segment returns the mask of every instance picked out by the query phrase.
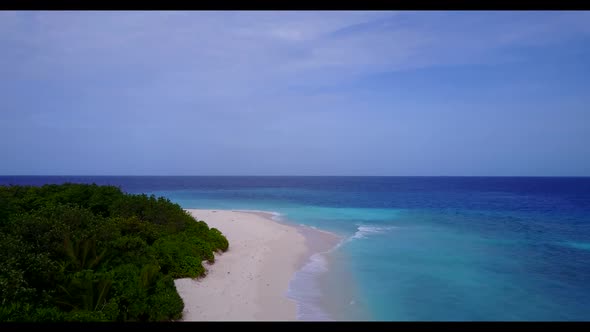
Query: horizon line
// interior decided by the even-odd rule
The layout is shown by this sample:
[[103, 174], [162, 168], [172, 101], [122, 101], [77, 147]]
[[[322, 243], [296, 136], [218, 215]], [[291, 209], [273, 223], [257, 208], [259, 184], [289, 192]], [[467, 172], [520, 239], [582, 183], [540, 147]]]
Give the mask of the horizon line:
[[520, 177], [543, 178], [551, 178], [555, 177], [570, 178], [585, 178], [590, 177], [590, 175], [152, 175], [103, 175], [81, 174], [55, 175], [28, 175], [24, 174], [14, 175], [10, 175], [0, 174], [0, 177], [499, 177], [497, 178], [506, 177]]

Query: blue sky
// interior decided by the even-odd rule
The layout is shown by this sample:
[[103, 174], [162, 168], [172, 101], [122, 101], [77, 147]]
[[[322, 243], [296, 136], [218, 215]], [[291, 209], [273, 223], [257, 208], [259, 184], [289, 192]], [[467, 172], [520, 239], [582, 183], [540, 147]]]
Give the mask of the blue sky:
[[0, 174], [13, 175], [469, 175], [590, 176], [590, 12], [383, 11], [229, 12], [129, 12], [19, 12], [1, 11], [0, 24]]

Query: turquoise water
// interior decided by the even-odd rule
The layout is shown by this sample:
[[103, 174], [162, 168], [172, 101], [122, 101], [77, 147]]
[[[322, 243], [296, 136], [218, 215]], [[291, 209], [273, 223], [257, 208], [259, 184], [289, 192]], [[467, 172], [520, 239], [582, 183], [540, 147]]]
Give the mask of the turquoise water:
[[[324, 310], [312, 304], [310, 309], [317, 313], [304, 315], [303, 319], [318, 320], [322, 319], [403, 320], [575, 320], [588, 318], [588, 300], [581, 295], [567, 294], [564, 302], [555, 301], [571, 286], [567, 281], [552, 278], [542, 267], [543, 262], [529, 262], [535, 257], [541, 260], [552, 254], [543, 252], [546, 246], [565, 246], [575, 249], [590, 250], [590, 242], [560, 241], [541, 241], [527, 232], [501, 233], [502, 225], [496, 225], [487, 232], [474, 231], [469, 225], [449, 227], [444, 223], [460, 219], [467, 224], [471, 220], [505, 221], [501, 213], [472, 210], [450, 216], [436, 211], [391, 209], [330, 207], [307, 205], [279, 201], [225, 200], [198, 199], [208, 193], [155, 192], [172, 199], [187, 208], [254, 209], [279, 212], [284, 220], [331, 231], [344, 237], [346, 241], [334, 252], [325, 256], [333, 264], [327, 272], [322, 268], [317, 268], [316, 272], [325, 273], [324, 277], [339, 286], [337, 281], [344, 273], [351, 273], [360, 286], [359, 298], [345, 297], [336, 288], [332, 296], [337, 298], [327, 302]], [[323, 313], [333, 307], [341, 307], [339, 312]], [[342, 309], [344, 303], [353, 302], [351, 307]], [[354, 306], [363, 304], [363, 308], [356, 312]], [[505, 227], [514, 228], [514, 221]], [[323, 288], [329, 287], [329, 282], [324, 282]], [[583, 288], [583, 294], [588, 294], [588, 288]], [[526, 253], [522, 256], [523, 246]], [[347, 256], [344, 262], [341, 256]], [[588, 276], [587, 271], [580, 271]]]
[[281, 221], [317, 227], [341, 235], [343, 242], [327, 254], [315, 256], [293, 281], [289, 296], [298, 300], [300, 318], [315, 320], [332, 319], [401, 321], [494, 320], [588, 320], [590, 310], [590, 178], [515, 178], [341, 177], [102, 177], [30, 178], [0, 177], [0, 183], [30, 184], [55, 183], [67, 181], [115, 184], [130, 192], [163, 195], [186, 208], [260, 210], [279, 212]]

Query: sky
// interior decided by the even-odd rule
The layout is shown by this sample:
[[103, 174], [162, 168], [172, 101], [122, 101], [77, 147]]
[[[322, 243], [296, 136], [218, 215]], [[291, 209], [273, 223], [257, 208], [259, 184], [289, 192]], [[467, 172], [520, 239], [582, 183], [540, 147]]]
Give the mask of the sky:
[[0, 11], [0, 175], [366, 175], [417, 176], [590, 176], [590, 12], [586, 11], [400, 11], [176, 11], [81, 11]]

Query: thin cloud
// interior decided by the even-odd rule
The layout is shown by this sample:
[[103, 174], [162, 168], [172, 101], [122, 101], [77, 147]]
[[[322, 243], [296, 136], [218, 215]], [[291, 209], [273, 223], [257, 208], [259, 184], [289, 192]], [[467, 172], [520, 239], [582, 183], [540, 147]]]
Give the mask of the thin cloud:
[[[513, 108], [514, 101], [483, 106], [477, 100], [491, 104], [495, 98], [485, 97], [481, 89], [495, 87], [489, 94], [500, 93], [515, 99], [522, 90], [539, 99], [530, 86], [540, 91], [553, 84], [547, 80], [529, 81], [526, 76], [510, 77], [503, 89], [497, 86], [500, 79], [478, 68], [496, 80], [485, 87], [479, 80], [471, 87], [464, 78], [450, 94], [463, 89], [460, 98], [443, 103], [440, 98], [445, 87], [428, 75], [411, 84], [377, 85], [382, 90], [372, 93], [366, 82], [380, 76], [408, 77], [411, 72], [431, 73], [446, 67], [485, 64], [509, 67], [511, 63], [531, 64], [539, 56], [535, 49], [550, 48], [569, 40], [582, 40], [590, 35], [590, 12], [360, 12], [346, 11], [324, 12], [192, 12], [188, 11], [84, 12], [2, 11], [0, 17], [0, 139], [8, 140], [24, 133], [44, 135], [43, 139], [26, 141], [30, 149], [59, 149], [59, 144], [72, 144], [75, 151], [83, 151], [86, 144], [97, 144], [91, 133], [98, 135], [107, 127], [112, 137], [133, 138], [127, 147], [160, 140], [160, 146], [196, 147], [214, 156], [216, 147], [246, 158], [249, 150], [269, 153], [283, 147], [289, 156], [311, 148], [319, 164], [326, 164], [324, 150], [346, 145], [384, 169], [396, 164], [372, 150], [370, 145], [391, 140], [398, 154], [419, 160], [425, 158], [420, 149], [433, 144], [437, 153], [443, 153], [445, 139], [461, 154], [458, 138], [446, 138], [442, 132], [457, 130], [454, 126], [463, 120], [473, 122], [473, 129], [460, 129], [474, 141], [484, 142], [481, 125], [468, 111], [472, 109]], [[526, 113], [509, 130], [528, 124], [541, 128], [538, 122], [527, 121]], [[583, 115], [572, 110], [567, 122], [584, 124]], [[417, 113], [427, 113], [443, 125], [426, 124]], [[522, 103], [523, 113], [537, 108], [531, 97]], [[342, 151], [331, 156], [345, 161], [350, 152]], [[147, 144], [132, 152], [139, 154], [150, 153]], [[553, 105], [563, 104], [564, 97], [556, 95]], [[57, 144], [50, 145], [52, 134], [61, 139]], [[230, 163], [234, 154], [227, 154], [222, 159]], [[572, 98], [582, 99], [581, 87]], [[433, 140], [421, 132], [440, 135]], [[69, 138], [87, 132], [89, 137]], [[408, 85], [427, 90], [411, 91]], [[294, 161], [287, 158], [280, 163], [286, 165]], [[108, 156], [108, 148], [103, 147], [104, 157]], [[477, 154], [477, 146], [468, 152]], [[434, 114], [444, 108], [445, 114]], [[489, 123], [496, 117], [488, 115]], [[581, 128], [576, 135], [583, 137]]]

